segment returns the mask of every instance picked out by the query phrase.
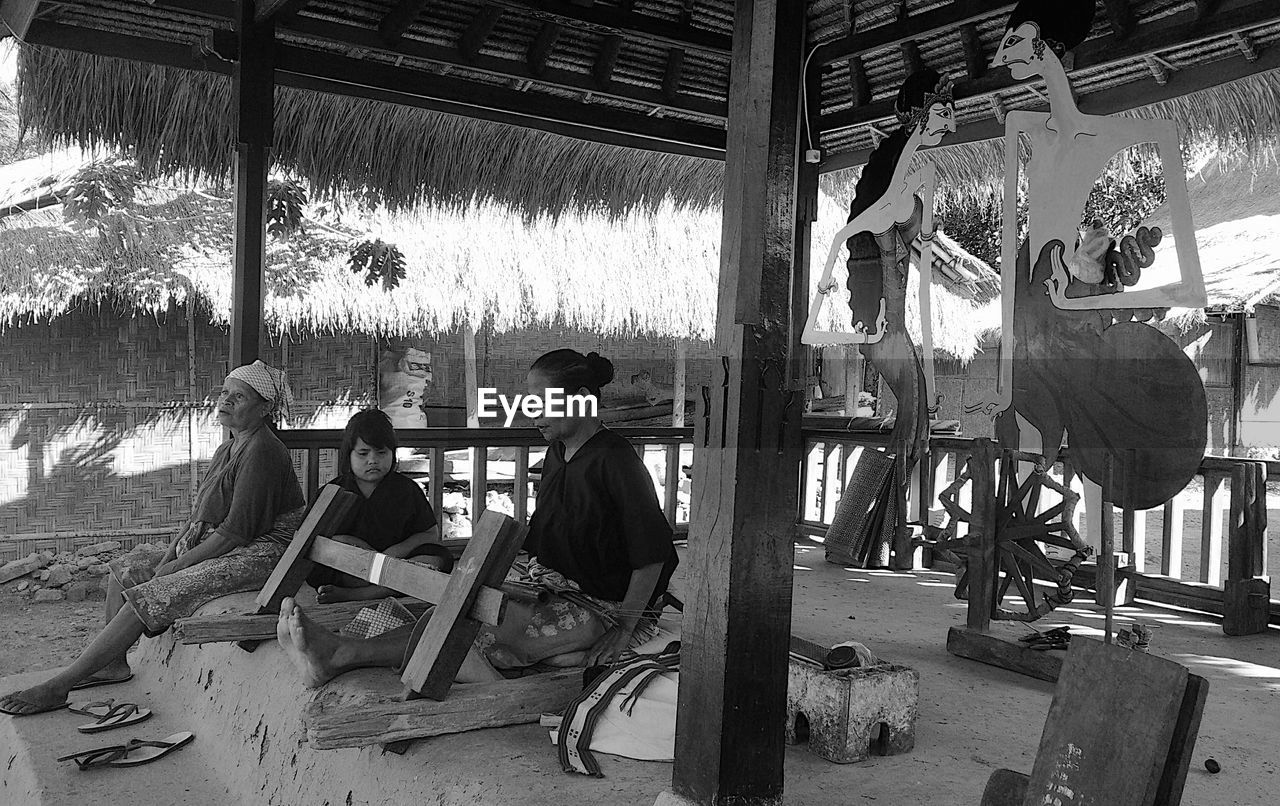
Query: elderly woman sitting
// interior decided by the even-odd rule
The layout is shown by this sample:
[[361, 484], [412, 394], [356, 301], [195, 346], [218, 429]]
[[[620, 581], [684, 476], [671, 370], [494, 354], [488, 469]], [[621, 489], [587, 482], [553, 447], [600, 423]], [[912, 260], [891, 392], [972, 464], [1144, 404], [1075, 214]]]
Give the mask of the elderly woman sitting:
[[178, 619], [191, 615], [200, 605], [224, 595], [262, 588], [302, 519], [305, 501], [287, 449], [275, 435], [270, 420], [286, 412], [291, 399], [284, 373], [259, 361], [233, 370], [224, 381], [217, 403], [217, 421], [230, 430], [233, 438], [219, 446], [197, 492], [190, 520], [177, 534], [166, 551], [138, 549], [112, 563], [104, 629], [71, 665], [42, 684], [0, 698], [0, 711], [20, 717], [62, 708], [70, 690], [130, 679], [132, 675], [125, 654], [141, 635], [159, 636]]

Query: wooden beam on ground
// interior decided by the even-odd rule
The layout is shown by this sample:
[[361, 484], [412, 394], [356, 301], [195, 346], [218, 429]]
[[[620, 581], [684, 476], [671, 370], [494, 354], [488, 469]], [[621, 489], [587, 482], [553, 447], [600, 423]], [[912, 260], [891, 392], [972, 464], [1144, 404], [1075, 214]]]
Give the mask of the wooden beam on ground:
[[709, 432], [695, 439], [695, 503], [687, 574], [701, 581], [686, 604], [672, 796], [697, 804], [773, 804], [781, 802], [790, 636], [794, 523], [798, 495], [796, 472], [803, 449], [799, 423], [804, 401], [790, 377], [794, 357], [793, 296], [807, 297], [807, 273], [794, 265], [798, 232], [797, 187], [799, 179], [800, 89], [806, 22], [805, 4], [762, 0], [740, 0], [736, 3], [716, 346], [725, 375], [713, 389]]
[[595, 33], [606, 32], [665, 45], [727, 55], [733, 45], [729, 36], [673, 22], [649, 15], [602, 6], [583, 5], [563, 0], [491, 0], [494, 4], [524, 12], [535, 12], [534, 16], [553, 19], [565, 25], [583, 28]]
[[493, 5], [485, 4], [477, 13], [461, 37], [458, 48], [464, 60], [469, 63], [476, 60], [481, 50], [503, 13], [503, 9]]
[[545, 72], [548, 59], [562, 31], [562, 27], [558, 24], [553, 22], [544, 22], [538, 32], [530, 46], [526, 55], [526, 59], [530, 70], [535, 76], [541, 77]]
[[400, 0], [383, 18], [380, 22], [378, 32], [383, 41], [392, 44], [398, 42], [404, 34], [418, 18], [431, 0]]
[[1003, 0], [954, 0], [949, 4], [931, 11], [910, 15], [899, 21], [866, 29], [852, 31], [849, 36], [823, 45], [815, 49], [811, 60], [819, 65], [826, 65], [857, 55], [868, 54], [913, 40], [922, 41], [933, 40], [952, 33], [961, 26], [1011, 11], [1016, 4]]
[[261, 0], [258, 7], [255, 18], [258, 23], [264, 23], [270, 21], [279, 22], [291, 18], [304, 8], [311, 0]]
[[1056, 682], [1060, 673], [1064, 656], [1060, 651], [1031, 649], [1021, 642], [985, 631], [956, 626], [949, 629], [946, 644], [947, 651], [951, 654], [1051, 682]]
[[[309, 557], [313, 562], [394, 590], [415, 599], [433, 604], [438, 604], [443, 600], [451, 575], [415, 563], [341, 543], [325, 537], [316, 537], [310, 549]], [[486, 586], [478, 590], [473, 604], [468, 612], [469, 617], [482, 623], [495, 626], [500, 623], [504, 611], [505, 597], [501, 589]]]
[[[221, 614], [189, 617], [175, 622], [174, 631], [176, 639], [182, 644], [203, 644], [207, 643], [273, 640], [276, 636], [278, 613], [259, 613], [255, 614]], [[376, 606], [376, 602], [345, 602], [334, 604], [313, 606], [306, 609], [307, 616], [313, 621], [328, 630], [337, 631], [350, 622], [362, 608]], [[424, 602], [403, 599], [399, 601], [415, 618], [423, 615], [430, 606]]]
[[322, 688], [306, 707], [303, 717], [308, 745], [319, 750], [371, 746], [396, 741], [457, 733], [472, 730], [538, 722], [542, 714], [562, 711], [582, 690], [582, 669], [571, 669], [488, 683], [455, 685], [445, 700], [415, 699], [406, 701], [400, 698], [400, 680], [385, 670], [363, 669], [342, 676]]
[[[1280, 69], [1280, 48], [1270, 46], [1251, 59], [1244, 54], [1210, 63], [1186, 67], [1170, 74], [1163, 85], [1153, 82], [1131, 82], [1078, 96], [1078, 106], [1083, 113], [1094, 115], [1110, 115], [1182, 97], [1275, 69]], [[992, 117], [961, 125], [956, 133], [948, 135], [941, 148], [996, 139], [1004, 136], [1004, 123]], [[872, 148], [862, 148], [833, 154], [823, 161], [821, 170], [825, 173], [865, 165]], [[1048, 111], [1047, 103], [1034, 106], [1021, 106], [1017, 108], [1035, 111]], [[1144, 34], [1140, 32], [1130, 42], [1140, 39]], [[1276, 19], [1280, 23], [1280, 5]]]
[[[1197, 43], [1280, 21], [1280, 5], [1268, 0], [1224, 0], [1222, 7], [1206, 20], [1200, 20], [1192, 9], [1147, 23], [1125, 40], [1114, 33], [1087, 41], [1074, 49], [1075, 64], [1072, 72], [1100, 69], [1138, 60], [1178, 46]], [[892, 118], [894, 113], [892, 99], [858, 109], [844, 110], [822, 116], [820, 131], [826, 134]], [[978, 97], [1025, 84], [1012, 78], [1006, 70], [990, 72], [981, 79], [958, 82], [955, 88], [955, 100]], [[1155, 102], [1141, 100], [1143, 90], [1126, 84], [1115, 88], [1133, 99], [1119, 109], [1128, 109]], [[1219, 70], [1220, 61], [1183, 69], [1180, 73]], [[949, 145], [964, 142], [953, 134], [945, 140]], [[1226, 77], [1216, 83], [1233, 80]]]
[[34, 18], [39, 4], [39, 0], [0, 0], [0, 21], [7, 30], [20, 41], [24, 41], [28, 30]]
[[257, 3], [253, 0], [241, 0], [237, 25], [239, 59], [232, 68], [232, 105], [236, 113], [235, 222], [231, 315], [230, 367], [251, 363], [259, 357], [263, 310], [263, 281], [266, 235], [265, 207], [266, 187], [274, 135], [274, 28], [272, 22], [258, 23], [255, 18]]

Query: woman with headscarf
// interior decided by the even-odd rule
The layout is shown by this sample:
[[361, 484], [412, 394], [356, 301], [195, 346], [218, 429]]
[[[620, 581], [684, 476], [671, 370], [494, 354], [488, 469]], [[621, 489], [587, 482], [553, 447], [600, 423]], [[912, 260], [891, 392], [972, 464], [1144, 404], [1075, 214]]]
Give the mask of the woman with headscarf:
[[224, 381], [217, 400], [217, 421], [231, 431], [231, 439], [219, 446], [199, 486], [188, 523], [177, 533], [165, 552], [142, 546], [111, 563], [105, 627], [73, 663], [44, 683], [0, 697], [0, 711], [19, 717], [63, 708], [69, 691], [126, 680], [132, 677], [125, 654], [141, 635], [155, 637], [205, 603], [224, 595], [262, 588], [302, 520], [305, 502], [288, 450], [275, 434], [272, 419], [286, 415], [292, 398], [283, 372], [258, 361], [233, 370]]

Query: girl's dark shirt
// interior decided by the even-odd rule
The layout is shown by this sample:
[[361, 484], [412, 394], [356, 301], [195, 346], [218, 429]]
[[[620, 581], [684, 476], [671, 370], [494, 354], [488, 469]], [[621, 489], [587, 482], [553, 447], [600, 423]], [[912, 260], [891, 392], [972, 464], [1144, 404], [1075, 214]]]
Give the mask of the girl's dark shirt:
[[577, 583], [583, 592], [614, 602], [624, 600], [634, 570], [662, 562], [663, 569], [650, 604], [663, 594], [678, 562], [672, 531], [659, 504], [653, 481], [629, 441], [603, 428], [582, 445], [571, 461], [565, 462], [565, 446], [557, 441], [548, 448], [525, 548], [542, 563]]
[[427, 531], [437, 524], [436, 514], [421, 488], [413, 481], [400, 473], [393, 471], [382, 479], [369, 497], [365, 498], [361, 492], [354, 474], [345, 474], [329, 482], [339, 485], [345, 490], [357, 493], [358, 502], [349, 521], [350, 526], [345, 532], [362, 540], [375, 550], [383, 551], [415, 534]]

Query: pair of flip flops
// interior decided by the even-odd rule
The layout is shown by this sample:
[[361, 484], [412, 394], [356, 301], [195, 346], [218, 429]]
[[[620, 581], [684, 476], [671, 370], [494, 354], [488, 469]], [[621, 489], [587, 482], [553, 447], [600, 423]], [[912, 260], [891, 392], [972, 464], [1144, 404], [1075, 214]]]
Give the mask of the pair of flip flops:
[[105, 701], [68, 704], [68, 710], [73, 713], [96, 718], [95, 722], [80, 726], [76, 729], [82, 733], [91, 734], [140, 723], [150, 718], [153, 714], [150, 709], [140, 707], [133, 703], [116, 703], [112, 698]]
[[[134, 675], [130, 673], [123, 676], [112, 678], [89, 677], [71, 687], [71, 692], [101, 686], [124, 683], [132, 679]], [[64, 702], [39, 707], [31, 706], [31, 710], [13, 710], [7, 707], [0, 706], [0, 713], [16, 717], [29, 716], [57, 711], [68, 707], [68, 703]], [[16, 698], [16, 694], [10, 696], [21, 704], [30, 706], [31, 704]]]
[[79, 752], [59, 757], [58, 761], [72, 760], [81, 771], [106, 767], [132, 767], [153, 762], [180, 749], [194, 740], [194, 733], [184, 730], [157, 741], [132, 739], [127, 744], [107, 746]]
[[1068, 627], [1064, 626], [1041, 632], [1037, 631], [1023, 637], [1019, 640], [1026, 644], [1028, 648], [1039, 651], [1058, 650], [1064, 650], [1068, 649], [1071, 634]]

